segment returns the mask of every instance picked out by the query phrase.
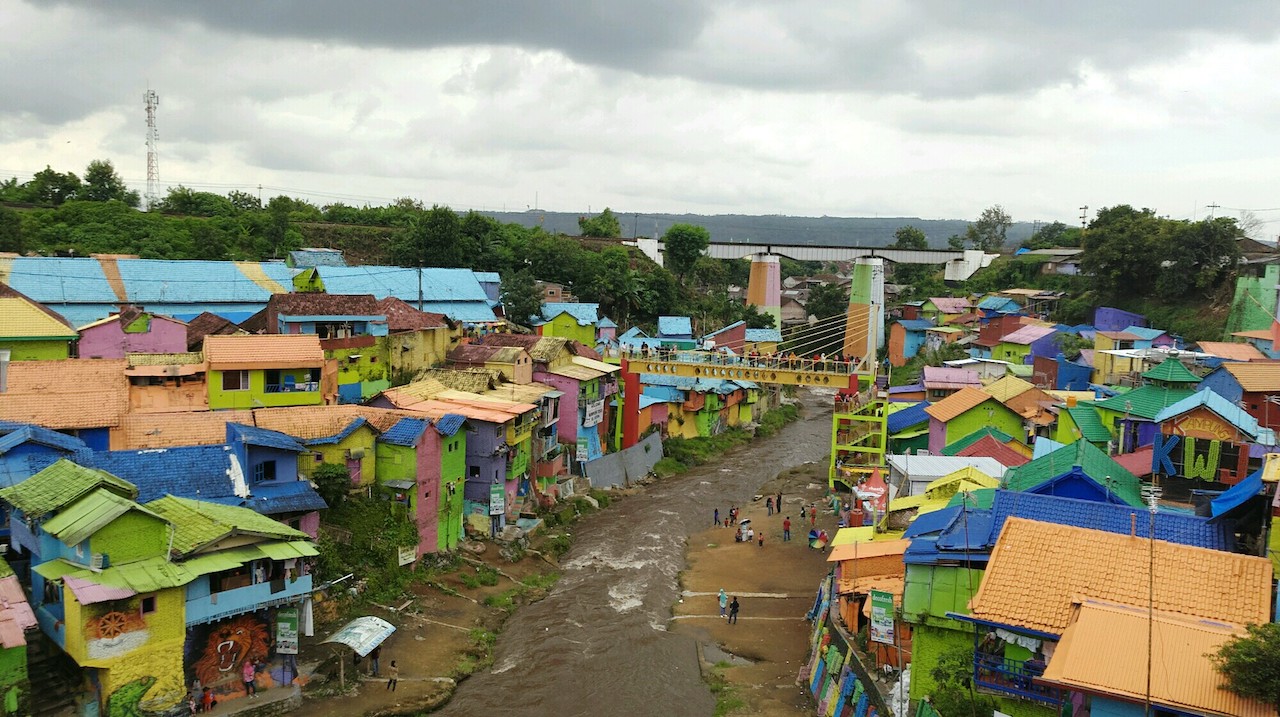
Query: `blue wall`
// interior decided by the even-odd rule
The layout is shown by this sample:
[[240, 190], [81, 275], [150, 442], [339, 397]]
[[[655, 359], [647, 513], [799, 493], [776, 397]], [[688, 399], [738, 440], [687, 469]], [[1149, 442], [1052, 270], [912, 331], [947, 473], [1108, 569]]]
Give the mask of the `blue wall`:
[[1204, 377], [1198, 388], [1203, 389], [1207, 388], [1234, 403], [1241, 401], [1243, 394], [1242, 387], [1238, 380], [1224, 368], [1220, 367]]

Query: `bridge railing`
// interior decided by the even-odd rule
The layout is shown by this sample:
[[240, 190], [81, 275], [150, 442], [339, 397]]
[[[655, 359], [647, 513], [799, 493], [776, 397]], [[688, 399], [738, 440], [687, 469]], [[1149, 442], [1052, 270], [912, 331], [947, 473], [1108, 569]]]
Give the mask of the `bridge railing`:
[[835, 357], [806, 357], [776, 354], [760, 355], [744, 355], [707, 351], [693, 351], [658, 349], [646, 351], [622, 351], [619, 357], [634, 361], [693, 364], [753, 369], [816, 372], [842, 375], [865, 374], [860, 358], [847, 359]]

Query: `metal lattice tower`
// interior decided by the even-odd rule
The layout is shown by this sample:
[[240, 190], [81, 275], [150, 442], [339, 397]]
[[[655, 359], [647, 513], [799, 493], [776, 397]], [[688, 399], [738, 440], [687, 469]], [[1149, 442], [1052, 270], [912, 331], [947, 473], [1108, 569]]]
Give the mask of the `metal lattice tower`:
[[158, 95], [155, 91], [148, 89], [144, 94], [144, 100], [146, 111], [147, 135], [147, 178], [145, 198], [146, 209], [151, 209], [158, 201], [158, 167], [157, 154], [158, 132], [156, 124], [156, 109], [159, 103]]

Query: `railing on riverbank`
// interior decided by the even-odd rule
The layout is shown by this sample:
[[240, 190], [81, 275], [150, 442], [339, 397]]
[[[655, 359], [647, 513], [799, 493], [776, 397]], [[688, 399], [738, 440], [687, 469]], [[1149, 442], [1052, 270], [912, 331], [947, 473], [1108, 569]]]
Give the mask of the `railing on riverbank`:
[[810, 692], [821, 705], [835, 705], [834, 714], [841, 714], [844, 706], [853, 706], [864, 700], [881, 715], [895, 715], [855, 649], [856, 641], [846, 628], [839, 614], [837, 597], [834, 591], [834, 574], [828, 574], [820, 584], [814, 607], [808, 616], [813, 622], [809, 661], [800, 674], [800, 680], [805, 681]]

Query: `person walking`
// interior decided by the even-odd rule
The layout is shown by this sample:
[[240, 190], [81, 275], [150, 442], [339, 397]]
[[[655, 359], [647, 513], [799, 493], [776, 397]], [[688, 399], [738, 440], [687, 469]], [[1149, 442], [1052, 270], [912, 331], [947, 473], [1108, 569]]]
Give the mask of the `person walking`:
[[764, 538], [764, 532], [763, 530], [757, 535], [758, 541], [759, 548], [763, 548]]
[[811, 504], [809, 508], [811, 527], [816, 527], [816, 522], [817, 510], [816, 505]]
[[770, 496], [766, 498], [767, 515], [772, 516], [774, 512], [773, 498], [774, 497]]
[[388, 680], [386, 689], [390, 691], [396, 691], [396, 687], [398, 683], [398, 668], [395, 660], [392, 660], [389, 665], [388, 670]]
[[720, 524], [719, 511], [718, 507], [714, 509], [713, 525], [719, 528]]
[[788, 515], [784, 520], [782, 524], [783, 528], [783, 541], [786, 542], [791, 540], [791, 536], [790, 532], [791, 526], [791, 522]]
[[734, 596], [729, 607], [729, 612], [728, 623], [733, 625], [737, 623], [740, 606], [739, 602], [736, 596]]
[[250, 698], [256, 697], [257, 691], [255, 682], [256, 678], [256, 669], [252, 659], [247, 658], [243, 661], [242, 668], [242, 679], [246, 692], [246, 696]]
[[722, 587], [718, 594], [718, 598], [720, 614], [722, 618], [726, 617], [726, 611], [728, 600], [726, 593]]
[[779, 491], [776, 496], [775, 505], [777, 512], [781, 513], [783, 501], [782, 493]]
[[380, 645], [373, 648], [369, 655], [371, 662], [371, 673], [374, 678], [380, 677], [380, 655], [381, 647]]

